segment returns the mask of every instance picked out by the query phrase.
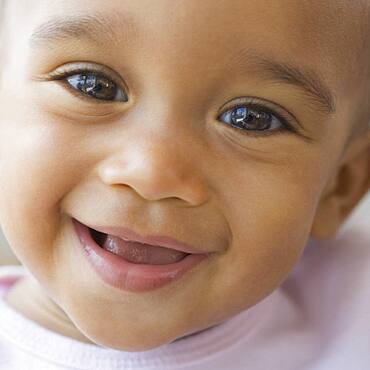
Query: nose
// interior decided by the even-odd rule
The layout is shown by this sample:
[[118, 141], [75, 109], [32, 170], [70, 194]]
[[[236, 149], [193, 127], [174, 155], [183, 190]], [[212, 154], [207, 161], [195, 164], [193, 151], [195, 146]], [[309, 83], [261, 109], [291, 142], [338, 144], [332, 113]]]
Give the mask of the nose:
[[142, 129], [141, 132], [134, 136], [134, 140], [129, 141], [126, 139], [121, 149], [102, 163], [99, 169], [99, 176], [105, 184], [112, 186], [122, 185], [131, 188], [143, 198], [149, 201], [156, 201], [167, 198], [177, 198], [192, 206], [199, 206], [207, 201], [208, 194], [204, 180], [201, 176], [200, 162], [196, 152], [189, 147], [189, 141], [174, 135], [155, 133], [145, 133]]

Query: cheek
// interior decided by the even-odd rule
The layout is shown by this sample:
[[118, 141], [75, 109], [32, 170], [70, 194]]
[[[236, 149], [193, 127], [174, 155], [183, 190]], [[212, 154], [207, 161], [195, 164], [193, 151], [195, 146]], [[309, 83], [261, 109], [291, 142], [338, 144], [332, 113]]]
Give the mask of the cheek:
[[299, 258], [309, 237], [313, 219], [320, 192], [320, 170], [316, 167], [303, 166], [285, 166], [270, 164], [255, 164], [236, 169], [232, 176], [224, 179], [223, 204], [228, 206], [224, 211], [227, 216], [232, 235], [232, 241], [228, 254], [224, 257], [231, 259], [224, 265], [233, 267], [233, 274], [225, 274], [229, 287], [243, 287], [244, 297], [263, 297], [279, 285], [287, 276]]
[[18, 122], [14, 119], [10, 128], [2, 130], [2, 142], [0, 162], [0, 175], [1, 181], [0, 204], [1, 225], [9, 242], [19, 259], [26, 265], [31, 264], [35, 266], [51, 266], [51, 264], [39, 262], [52, 258], [53, 250], [49, 250], [58, 231], [59, 215], [59, 203], [64, 196], [83, 174], [86, 163], [76, 163], [75, 154], [73, 150], [74, 139], [68, 131], [63, 131], [62, 128], [55, 129], [54, 123], [44, 121], [38, 117], [32, 117], [26, 122]]

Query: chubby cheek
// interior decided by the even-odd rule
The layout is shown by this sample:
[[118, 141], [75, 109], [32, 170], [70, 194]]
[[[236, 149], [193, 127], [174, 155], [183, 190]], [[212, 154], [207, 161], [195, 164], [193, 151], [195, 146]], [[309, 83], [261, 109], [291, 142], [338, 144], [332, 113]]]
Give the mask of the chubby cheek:
[[[322, 182], [320, 168], [302, 163], [284, 166], [280, 164], [255, 162], [241, 168], [235, 168], [235, 172], [226, 178], [223, 183], [224, 188], [222, 204], [228, 206], [224, 211], [228, 220], [232, 236], [232, 240], [229, 250], [221, 260], [224, 267], [222, 275], [223, 292], [231, 297], [219, 296], [220, 302], [229, 299], [239, 308], [251, 306], [271, 292], [286, 278], [297, 262], [309, 237], [313, 219], [318, 201]], [[235, 184], [240, 184], [236, 189]]]
[[77, 163], [76, 149], [79, 141], [76, 135], [54, 122], [44, 119], [41, 115], [34, 116], [29, 112], [21, 112], [18, 116], [28, 117], [27, 121], [12, 117], [11, 124], [6, 127], [3, 120], [0, 125], [2, 138], [0, 164], [1, 189], [0, 196], [0, 217], [1, 225], [8, 240], [18, 258], [43, 280], [54, 272], [53, 257], [55, 252], [52, 247], [60, 229], [60, 217], [59, 204], [63, 197], [84, 175], [88, 164], [79, 158]]

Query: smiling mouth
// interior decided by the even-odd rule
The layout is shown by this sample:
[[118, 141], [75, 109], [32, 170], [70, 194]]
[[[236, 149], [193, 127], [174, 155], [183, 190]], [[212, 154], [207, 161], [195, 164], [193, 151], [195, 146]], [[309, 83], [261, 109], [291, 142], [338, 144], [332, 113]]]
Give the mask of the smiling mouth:
[[166, 235], [145, 235], [139, 234], [127, 228], [114, 226], [88, 226], [72, 218], [73, 227], [77, 236], [82, 254], [95, 272], [103, 282], [115, 288], [125, 291], [138, 293], [151, 291], [162, 287], [183, 277], [190, 276], [198, 271], [195, 267], [207, 261], [212, 253], [197, 253], [198, 249], [191, 245]]
[[161, 265], [175, 263], [180, 261], [190, 254], [188, 253], [164, 247], [141, 243], [136, 241], [129, 241], [113, 235], [103, 233], [89, 227], [89, 231], [92, 238], [98, 246], [114, 254], [122, 257], [129, 262], [139, 264], [146, 264]]

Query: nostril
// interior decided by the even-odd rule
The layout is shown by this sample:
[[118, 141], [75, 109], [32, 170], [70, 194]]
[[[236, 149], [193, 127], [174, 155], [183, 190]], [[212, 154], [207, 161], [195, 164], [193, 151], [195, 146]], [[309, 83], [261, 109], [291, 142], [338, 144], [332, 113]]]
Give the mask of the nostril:
[[90, 234], [94, 241], [102, 248], [106, 240], [108, 235], [104, 233], [102, 233], [91, 228], [89, 228]]

